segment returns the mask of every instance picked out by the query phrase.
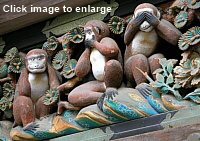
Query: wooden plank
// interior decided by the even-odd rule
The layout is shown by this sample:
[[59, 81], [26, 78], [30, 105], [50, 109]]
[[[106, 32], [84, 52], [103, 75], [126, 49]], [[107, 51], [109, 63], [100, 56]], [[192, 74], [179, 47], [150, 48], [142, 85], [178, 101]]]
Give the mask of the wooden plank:
[[[90, 4], [99, 0], [76, 0], [76, 2], [73, 0], [10, 0], [2, 0], [4, 1], [0, 1], [0, 35], [28, 26], [48, 19], [59, 15], [63, 13], [63, 9], [62, 11], [61, 9], [59, 13], [50, 14], [46, 13], [31, 13], [30, 10], [31, 5], [39, 7], [57, 7], [62, 8], [64, 4], [65, 5], [68, 7], [72, 7], [73, 8], [78, 6], [82, 6]], [[23, 5], [27, 7], [27, 12], [24, 13], [20, 12], [19, 13], [15, 12], [4, 12], [3, 10], [3, 6], [6, 5], [14, 5], [19, 6]]]
[[147, 133], [140, 135], [133, 136], [125, 138], [117, 139], [112, 141], [199, 141], [200, 137], [200, 124], [195, 124], [193, 125], [189, 125], [176, 128], [172, 129], [169, 129]]
[[[173, 111], [166, 113], [160, 114], [145, 118], [137, 119], [119, 123], [114, 124], [98, 128], [96, 128], [77, 133], [64, 136], [52, 139], [49, 141], [61, 141], [65, 140], [70, 141], [76, 141], [80, 140], [85, 141], [83, 140], [92, 141], [100, 141], [104, 140], [106, 141], [110, 140], [119, 141], [123, 141], [127, 138], [127, 141], [177, 141], [176, 139], [175, 137], [174, 139], [167, 137], [170, 135], [174, 133], [174, 137], [179, 136], [179, 130], [181, 130], [185, 134], [188, 130], [192, 129], [191, 132], [188, 132], [187, 136], [184, 138], [188, 138], [188, 134], [189, 135], [194, 132], [199, 132], [200, 128], [200, 114], [199, 109], [200, 111], [200, 105], [197, 106], [195, 106], [177, 111]], [[159, 134], [163, 132], [164, 130], [163, 136], [165, 136], [167, 140], [160, 139], [162, 140], [157, 140], [157, 138], [159, 139], [160, 138]], [[155, 138], [150, 138], [150, 136], [155, 133]], [[145, 138], [145, 140], [140, 140], [138, 139], [142, 139], [143, 134]], [[195, 129], [194, 127], [193, 130], [191, 125], [194, 125]], [[197, 141], [195, 140], [187, 140], [190, 141]], [[96, 135], [94, 136], [90, 136], [94, 134]], [[182, 130], [184, 128], [187, 130]], [[183, 140], [178, 140], [178, 141], [182, 141]], [[195, 126], [196, 124], [197, 126], [196, 128]], [[139, 138], [134, 138], [137, 137]]]

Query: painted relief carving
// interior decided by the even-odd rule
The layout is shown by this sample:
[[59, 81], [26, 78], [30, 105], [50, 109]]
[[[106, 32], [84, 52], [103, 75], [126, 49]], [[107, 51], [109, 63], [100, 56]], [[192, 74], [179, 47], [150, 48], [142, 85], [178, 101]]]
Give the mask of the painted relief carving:
[[197, 20], [199, 20], [199, 18], [198, 18], [200, 5], [199, 1], [193, 0], [195, 1], [191, 0], [176, 0], [172, 5], [171, 7], [170, 7], [173, 12], [174, 17], [175, 15], [174, 21], [174, 25], [178, 28], [180, 29], [186, 27], [190, 26], [191, 24]]
[[108, 25], [112, 33], [113, 32], [115, 34], [119, 34], [123, 33], [125, 26], [125, 20], [122, 18], [115, 16], [113, 16], [109, 21]]
[[129, 22], [125, 32], [124, 39], [126, 46], [127, 46], [125, 54], [124, 62], [125, 68], [124, 66], [126, 76], [128, 80], [129, 80], [132, 84], [134, 79], [137, 85], [143, 82], [145, 82], [146, 78], [135, 68], [138, 68], [145, 72], [149, 73], [149, 72], [153, 73], [156, 69], [160, 67], [159, 62], [158, 64], [158, 59], [164, 57], [163, 54], [154, 54], [155, 50], [156, 50], [158, 41], [160, 36], [162, 38], [173, 45], [176, 45], [179, 38], [181, 34], [181, 32], [175, 28], [175, 27], [165, 20], [164, 19], [160, 19], [160, 13], [156, 7], [151, 4], [145, 3], [136, 7], [134, 11], [134, 15], [131, 21]]
[[27, 126], [30, 123], [34, 122], [37, 117], [38, 119], [51, 113], [50, 110], [51, 112], [52, 105], [50, 106], [44, 105], [43, 102], [45, 96], [45, 92], [49, 89], [51, 89], [56, 88], [59, 84], [59, 82], [56, 73], [50, 64], [48, 64], [47, 59], [47, 54], [44, 50], [40, 49], [34, 49], [27, 53], [26, 58], [26, 68], [23, 69], [20, 75], [20, 77], [18, 81], [17, 93], [13, 104], [13, 113], [16, 125], [23, 125], [23, 127]]
[[[200, 38], [200, 30], [199, 26], [193, 23], [194, 27], [190, 27], [189, 19], [193, 19], [192, 14], [196, 16], [194, 20], [198, 20], [198, 17], [194, 11], [199, 8], [199, 1], [186, 1], [177, 7], [178, 0], [170, 6], [171, 17], [167, 17], [166, 13], [162, 14], [155, 6], [149, 3], [144, 3], [139, 5], [134, 9], [133, 14], [129, 19], [122, 17], [112, 16], [107, 23], [99, 20], [90, 20], [83, 25], [72, 28], [64, 34], [58, 37], [50, 36], [40, 49], [36, 49], [30, 50], [27, 54], [19, 53], [17, 48], [10, 49], [5, 55], [4, 59], [0, 59], [0, 109], [3, 113], [0, 119], [5, 119], [5, 115], [9, 115], [9, 111], [13, 112], [15, 122], [9, 136], [14, 140], [45, 140], [86, 130], [115, 123], [147, 117], [175, 110], [179, 110], [200, 104], [199, 74], [200, 62], [199, 48]], [[168, 52], [159, 52], [169, 45]], [[174, 58], [168, 58], [169, 54], [176, 55]], [[119, 38], [125, 41], [122, 44]], [[20, 77], [12, 77], [16, 75], [20, 75]], [[175, 6], [177, 11], [173, 11]], [[180, 51], [176, 53], [176, 49]]]

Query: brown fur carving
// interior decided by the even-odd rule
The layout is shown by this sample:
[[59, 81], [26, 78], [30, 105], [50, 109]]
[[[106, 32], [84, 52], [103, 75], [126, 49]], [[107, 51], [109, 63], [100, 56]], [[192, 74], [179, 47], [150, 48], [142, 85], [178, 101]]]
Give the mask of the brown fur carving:
[[[69, 93], [68, 99], [70, 104], [77, 106], [75, 109], [78, 107], [84, 107], [96, 103], [97, 99], [105, 92], [107, 87], [117, 88], [121, 86], [123, 72], [122, 67], [122, 59], [120, 50], [117, 44], [113, 39], [109, 37], [110, 32], [108, 26], [103, 22], [99, 20], [92, 20], [88, 21], [84, 27], [85, 37], [85, 45], [86, 49], [85, 50], [80, 57], [76, 66], [75, 71], [76, 75], [80, 78], [84, 78], [91, 70], [96, 80], [88, 82], [77, 87]], [[67, 102], [66, 105], [70, 105]], [[71, 109], [71, 105], [70, 107], [67, 109]], [[68, 106], [64, 106], [65, 108]]]
[[161, 54], [153, 54], [157, 47], [157, 43], [158, 43], [160, 37], [175, 46], [176, 45], [181, 34], [181, 32], [175, 28], [172, 24], [167, 21], [163, 19], [160, 20], [161, 15], [157, 8], [153, 5], [148, 3], [144, 3], [139, 5], [138, 5], [134, 11], [134, 15], [131, 21], [129, 22], [125, 32], [124, 40], [126, 45], [125, 58], [124, 67], [126, 76], [129, 82], [131, 82], [131, 86], [134, 82], [135, 80], [136, 84], [139, 84], [146, 81], [146, 79], [140, 72], [137, 68], [138, 68], [145, 72], [149, 73], [150, 72], [154, 72], [157, 68], [161, 67], [160, 66], [157, 59], [165, 57]]
[[21, 73], [20, 77], [18, 81], [17, 92], [13, 105], [13, 111], [15, 122], [17, 125], [21, 125], [25, 126], [29, 123], [35, 121], [35, 118], [40, 118], [50, 113], [51, 106], [47, 106], [43, 104], [44, 95], [46, 91], [46, 90], [56, 88], [59, 86], [59, 82], [55, 71], [52, 66], [48, 63], [47, 58], [47, 54], [44, 50], [40, 49], [35, 49], [33, 50], [32, 50], [27, 53], [25, 61], [26, 61], [26, 66]]

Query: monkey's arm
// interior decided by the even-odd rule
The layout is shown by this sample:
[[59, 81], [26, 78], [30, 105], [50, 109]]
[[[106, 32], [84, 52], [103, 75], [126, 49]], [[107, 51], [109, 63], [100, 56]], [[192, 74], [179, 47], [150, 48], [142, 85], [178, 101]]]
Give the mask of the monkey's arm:
[[91, 69], [90, 60], [90, 48], [86, 48], [85, 50], [80, 57], [77, 63], [75, 70], [76, 76], [80, 77], [78, 78], [82, 78], [84, 77], [89, 73]]
[[28, 76], [29, 74], [27, 69], [25, 68], [24, 68], [21, 73], [20, 77], [18, 81], [18, 88], [19, 96], [24, 96], [31, 97], [31, 89], [30, 84], [28, 80]]
[[174, 45], [174, 46], [177, 45], [178, 40], [181, 35], [181, 32], [176, 28], [169, 22], [165, 20], [164, 19], [160, 20], [155, 16], [150, 13], [148, 13], [144, 14], [146, 15], [147, 23], [148, 21], [150, 25], [154, 26], [155, 29], [159, 36], [168, 42]]
[[108, 37], [106, 37], [102, 39], [100, 43], [97, 41], [94, 42], [93, 47], [97, 49], [101, 54], [107, 57], [114, 57], [118, 55], [119, 51], [119, 49], [115, 41], [114, 41], [110, 38]]
[[55, 69], [48, 63], [47, 62], [48, 66], [48, 71], [47, 69], [49, 77], [49, 81], [50, 89], [52, 89], [57, 88], [60, 84], [60, 82], [57, 76]]
[[139, 30], [139, 27], [144, 20], [145, 18], [145, 13], [143, 13], [141, 14], [135, 18], [130, 21], [127, 26], [126, 29], [124, 37], [124, 41], [127, 46], [130, 44], [133, 39], [135, 35]]
[[12, 80], [10, 77], [7, 77], [0, 79], [0, 83], [4, 83]]
[[60, 91], [67, 90], [70, 90], [74, 88], [81, 80], [82, 79], [78, 77], [74, 77], [76, 78], [71, 79], [59, 86], [56, 88]]
[[181, 32], [170, 23], [167, 21], [163, 19], [162, 19], [158, 25], [157, 24], [156, 30], [160, 37], [162, 38], [173, 45], [176, 46], [181, 35]]

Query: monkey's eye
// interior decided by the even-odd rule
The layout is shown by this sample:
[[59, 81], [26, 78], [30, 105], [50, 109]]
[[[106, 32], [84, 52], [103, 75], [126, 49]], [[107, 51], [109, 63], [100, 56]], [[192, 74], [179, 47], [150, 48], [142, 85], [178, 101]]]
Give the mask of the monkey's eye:
[[34, 58], [30, 58], [27, 60], [31, 61], [34, 61]]

